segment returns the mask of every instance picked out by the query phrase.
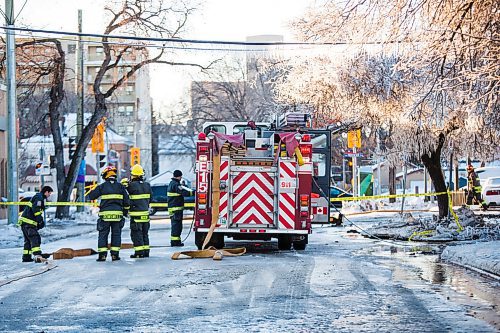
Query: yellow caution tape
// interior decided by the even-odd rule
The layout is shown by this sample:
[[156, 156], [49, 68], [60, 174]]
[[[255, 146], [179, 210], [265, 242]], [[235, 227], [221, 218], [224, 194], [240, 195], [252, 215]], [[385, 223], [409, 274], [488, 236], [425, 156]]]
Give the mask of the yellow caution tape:
[[[95, 207], [99, 206], [99, 203], [95, 202], [46, 202], [45, 205], [48, 206], [95, 206]], [[28, 200], [27, 202], [0, 202], [0, 206], [5, 205], [19, 205], [17, 206], [25, 205], [29, 205], [29, 204]], [[152, 203], [151, 202], [150, 207], [168, 207], [168, 203]], [[195, 207], [195, 203], [185, 203], [184, 206], [186, 208], [190, 208]]]
[[429, 193], [411, 194], [400, 194], [388, 195], [366, 196], [354, 197], [332, 198], [330, 200], [331, 202], [346, 201], [356, 201], [371, 200], [376, 199], [397, 198], [409, 197], [430, 196], [435, 196], [448, 194], [448, 192], [437, 192], [433, 193]]
[[458, 227], [458, 231], [460, 232], [464, 229], [463, 228], [459, 222], [459, 219], [455, 212], [454, 213], [453, 206], [451, 193], [452, 192], [448, 191], [449, 205], [449, 209], [455, 220], [455, 224], [456, 223]]
[[436, 231], [434, 230], [427, 230], [418, 232], [417, 231], [413, 232], [413, 233], [408, 239], [408, 241], [411, 241], [414, 236], [421, 236], [433, 234]]

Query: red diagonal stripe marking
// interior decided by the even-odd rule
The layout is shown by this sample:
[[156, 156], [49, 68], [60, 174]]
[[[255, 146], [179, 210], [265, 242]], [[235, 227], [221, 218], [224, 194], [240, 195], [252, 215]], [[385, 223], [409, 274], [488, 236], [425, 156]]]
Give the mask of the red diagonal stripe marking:
[[268, 223], [272, 223], [272, 217], [269, 216], [268, 213], [264, 212], [264, 211], [261, 206], [254, 204], [246, 207], [244, 207], [244, 209], [236, 215], [235, 220], [239, 220], [244, 215], [251, 209], [253, 208], [258, 211], [262, 218], [263, 219], [267, 221]]
[[280, 216], [282, 215], [281, 213], [283, 212], [285, 214], [293, 220], [295, 220], [295, 215], [293, 211], [289, 210], [286, 206], [281, 204], [280, 207]]
[[233, 199], [238, 202], [236, 202], [233, 206], [233, 210], [234, 210], [238, 209], [241, 204], [246, 201], [246, 200], [249, 196], [253, 194], [253, 195], [257, 196], [260, 201], [260, 203], [263, 203], [269, 210], [273, 210], [273, 204], [268, 201], [272, 201], [272, 197], [268, 197], [268, 198], [264, 197], [262, 193], [257, 190], [259, 189], [253, 188], [252, 188], [248, 191], [244, 193], [246, 194], [240, 194], [236, 196]]
[[[295, 177], [295, 173], [288, 165], [288, 163], [281, 163], [280, 166], [281, 166], [281, 170], [285, 172], [290, 178], [294, 178]], [[284, 178], [283, 176], [282, 178]]]
[[281, 216], [280, 217], [279, 216], [280, 224], [284, 225], [286, 229], [293, 229], [292, 225], [288, 223], [285, 219], [285, 217]]
[[268, 194], [271, 195], [273, 194], [272, 189], [266, 186], [256, 175], [252, 175], [247, 178], [246, 181], [242, 182], [241, 184], [237, 184], [236, 180], [234, 183], [234, 187], [238, 186], [241, 195], [242, 188], [246, 188], [252, 181], [256, 182], [259, 186], [258, 187], [260, 188]]
[[287, 202], [291, 204], [292, 207], [296, 208], [295, 206], [295, 202], [292, 197], [292, 195], [289, 195], [285, 193], [285, 194], [282, 195], [282, 199], [283, 197]]

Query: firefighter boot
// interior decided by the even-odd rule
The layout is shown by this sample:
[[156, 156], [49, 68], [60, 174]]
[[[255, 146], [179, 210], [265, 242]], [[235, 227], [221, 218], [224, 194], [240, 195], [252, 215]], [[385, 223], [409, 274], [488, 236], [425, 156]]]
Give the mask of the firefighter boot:
[[149, 258], [150, 254], [150, 250], [148, 249], [149, 250], [144, 250], [143, 253], [143, 257], [145, 258]]
[[28, 254], [27, 256], [26, 254], [22, 256], [22, 262], [33, 262], [34, 260], [31, 255]]
[[106, 261], [107, 254], [105, 253], [99, 253], [98, 258], [97, 257], [96, 261], [101, 262]]
[[172, 240], [171, 242], [171, 246], [174, 247], [180, 247], [184, 246], [184, 242], [183, 244], [180, 240]]
[[121, 260], [121, 259], [118, 254], [112, 254], [111, 257], [112, 261], [117, 261]]
[[140, 251], [135, 251], [135, 253], [131, 255], [130, 254], [130, 258], [144, 258], [144, 255], [142, 250], [138, 250]]

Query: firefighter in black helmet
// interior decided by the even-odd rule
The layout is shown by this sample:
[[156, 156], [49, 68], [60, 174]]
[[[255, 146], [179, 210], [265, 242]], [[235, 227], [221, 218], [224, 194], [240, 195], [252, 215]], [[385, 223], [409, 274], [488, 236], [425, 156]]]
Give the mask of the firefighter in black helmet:
[[184, 196], [193, 196], [193, 191], [186, 187], [181, 184], [182, 174], [181, 170], [174, 170], [173, 177], [167, 188], [167, 192], [168, 212], [170, 216], [171, 222], [171, 246], [182, 246], [184, 245], [181, 241], [182, 224], [184, 204]]
[[42, 251], [41, 250], [41, 238], [38, 230], [39, 230], [45, 227], [45, 223], [43, 219], [43, 212], [45, 209], [45, 200], [52, 194], [53, 190], [50, 186], [44, 186], [40, 192], [34, 195], [24, 209], [18, 221], [19, 224], [23, 233], [24, 241], [24, 247], [23, 251], [22, 262], [31, 262], [35, 260], [32, 257], [34, 254], [36, 262], [41, 262]]
[[98, 257], [97, 261], [106, 261], [108, 248], [107, 245], [109, 233], [111, 229], [111, 257], [113, 261], [120, 260], [119, 253], [121, 245], [121, 231], [125, 223], [124, 216], [128, 215], [129, 203], [129, 196], [125, 188], [121, 183], [117, 181], [117, 169], [113, 166], [108, 166], [102, 171], [101, 176], [106, 181], [99, 185], [87, 195], [90, 200], [101, 199], [99, 206], [99, 218], [97, 222], [97, 230], [99, 231], [98, 242]]
[[138, 163], [131, 168], [131, 179], [127, 188], [130, 198], [130, 209], [129, 213], [130, 217], [130, 222], [131, 238], [133, 242], [135, 252], [129, 257], [134, 258], [140, 258], [149, 257], [150, 250], [148, 233], [150, 226], [149, 207], [152, 196], [152, 190], [150, 184], [144, 181], [144, 170]]

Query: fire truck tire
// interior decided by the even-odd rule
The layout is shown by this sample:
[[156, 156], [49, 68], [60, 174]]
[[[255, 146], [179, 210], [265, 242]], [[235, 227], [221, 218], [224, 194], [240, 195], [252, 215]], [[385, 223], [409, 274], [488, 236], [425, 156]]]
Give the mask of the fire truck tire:
[[[213, 233], [209, 243], [208, 243], [207, 247], [208, 247], [212, 246], [218, 249], [222, 249], [224, 246], [224, 235], [220, 233]], [[207, 236], [207, 233], [203, 232], [195, 232], [195, 244], [199, 250], [201, 250], [206, 236]]]
[[305, 249], [307, 245], [305, 242], [301, 241], [299, 242], [293, 242], [293, 248], [296, 250], [305, 250]]
[[291, 237], [288, 235], [282, 235], [278, 237], [278, 249], [281, 250], [290, 250], [292, 246], [292, 244]]

